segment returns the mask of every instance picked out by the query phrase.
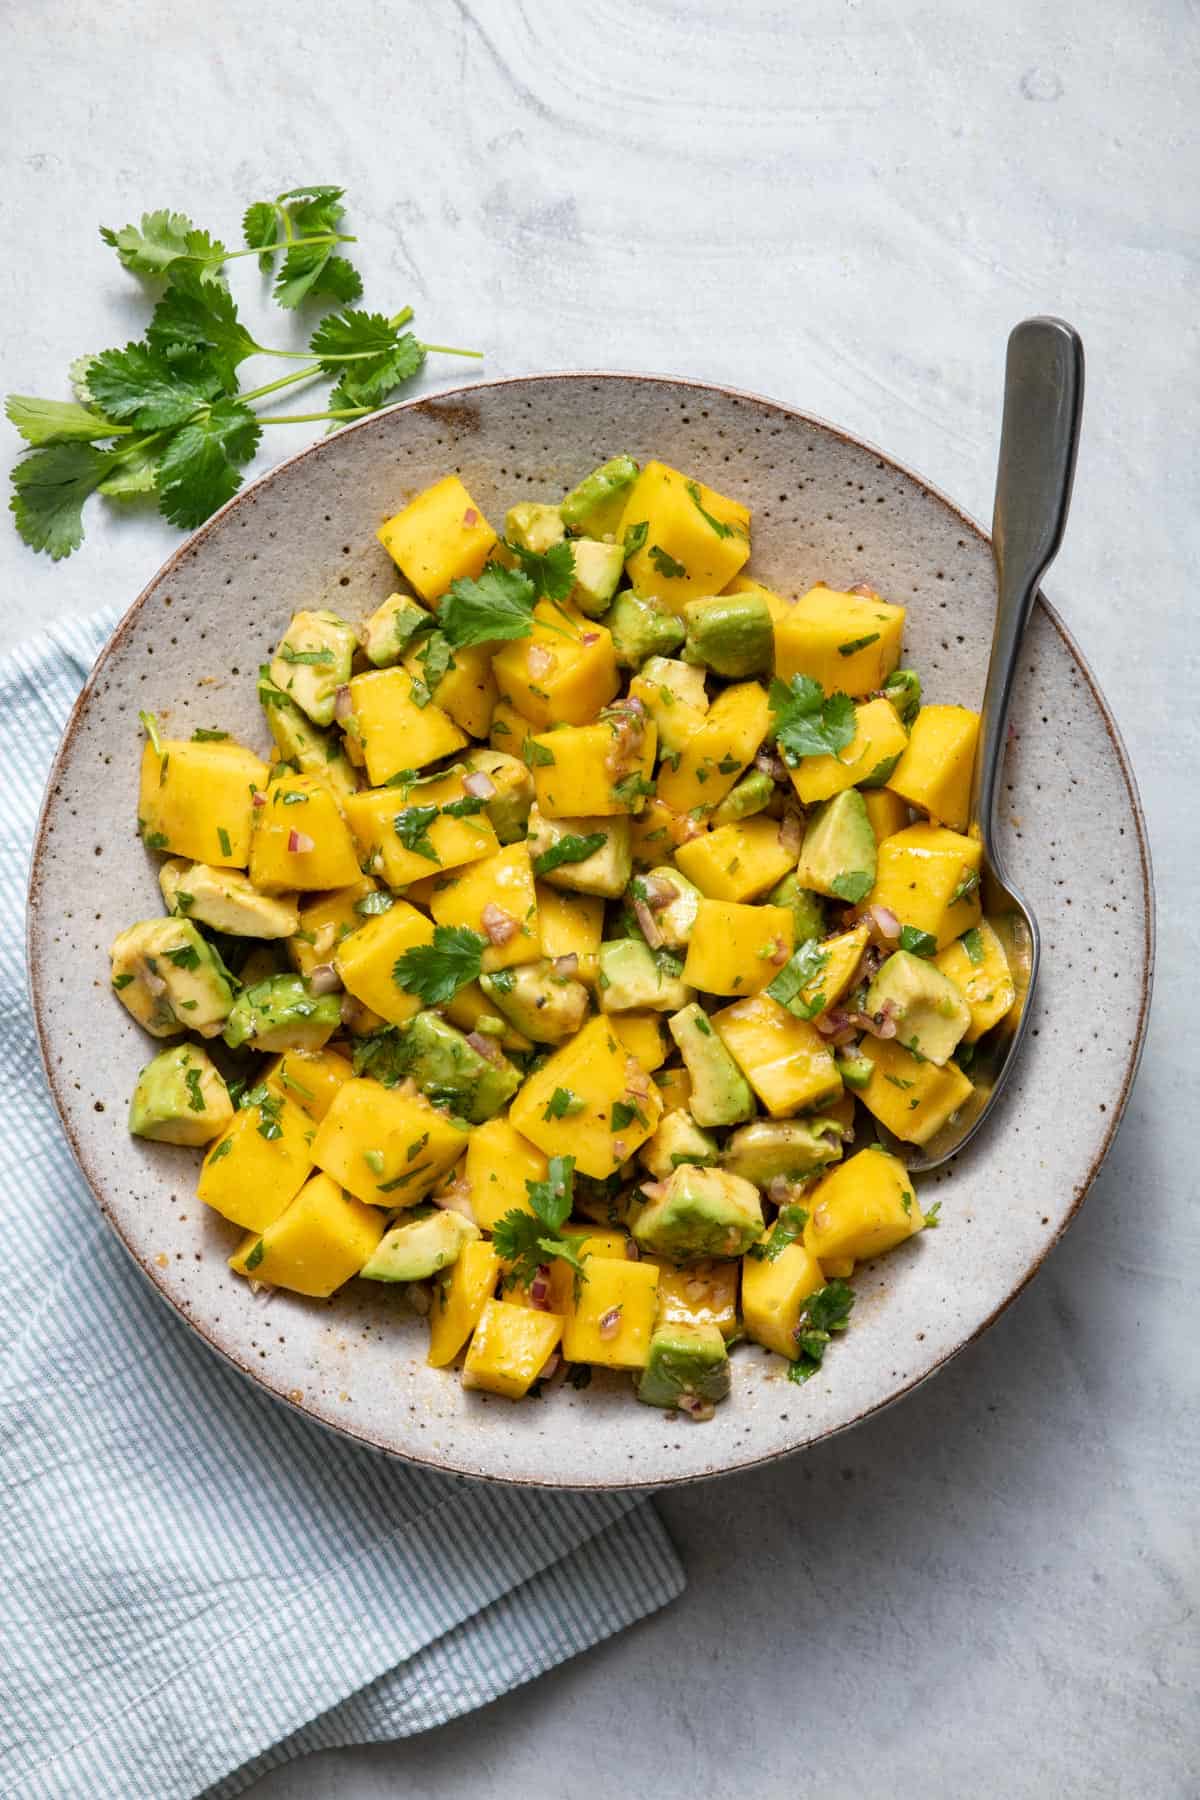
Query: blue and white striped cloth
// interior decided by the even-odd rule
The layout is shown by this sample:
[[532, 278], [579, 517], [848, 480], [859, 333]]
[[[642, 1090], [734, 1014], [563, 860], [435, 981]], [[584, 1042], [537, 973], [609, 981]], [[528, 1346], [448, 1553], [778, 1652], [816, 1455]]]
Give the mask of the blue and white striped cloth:
[[67, 1149], [43, 1082], [26, 994], [23, 920], [29, 849], [47, 769], [73, 699], [115, 619], [109, 616], [64, 625], [0, 665], [6, 779], [0, 803], [0, 1778], [0, 1795], [170, 1800], [239, 1793], [264, 1770], [313, 1749], [388, 1739], [421, 1731], [483, 1704], [659, 1607], [681, 1591], [684, 1576], [660, 1521], [639, 1495], [557, 1495], [469, 1483], [386, 1460], [308, 1424], [265, 1396], [194, 1339], [133, 1266], [102, 1219]]

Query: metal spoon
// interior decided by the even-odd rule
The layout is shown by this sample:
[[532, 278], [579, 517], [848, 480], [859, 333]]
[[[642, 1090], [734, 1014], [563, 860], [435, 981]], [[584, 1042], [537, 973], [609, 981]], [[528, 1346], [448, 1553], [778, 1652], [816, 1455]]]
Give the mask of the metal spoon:
[[1016, 326], [1009, 338], [992, 536], [998, 588], [996, 617], [973, 777], [969, 832], [983, 844], [982, 908], [1005, 945], [1016, 986], [1016, 1002], [1002, 1024], [991, 1032], [969, 1068], [975, 1094], [925, 1146], [896, 1146], [913, 1172], [933, 1170], [962, 1149], [981, 1127], [1005, 1086], [1027, 1028], [1040, 959], [1040, 933], [1035, 915], [1005, 873], [996, 842], [996, 810], [1010, 699], [1016, 678], [1020, 646], [1041, 579], [1060, 547], [1067, 517], [1076, 459], [1084, 384], [1082, 341], [1069, 324], [1051, 317], [1033, 317]]

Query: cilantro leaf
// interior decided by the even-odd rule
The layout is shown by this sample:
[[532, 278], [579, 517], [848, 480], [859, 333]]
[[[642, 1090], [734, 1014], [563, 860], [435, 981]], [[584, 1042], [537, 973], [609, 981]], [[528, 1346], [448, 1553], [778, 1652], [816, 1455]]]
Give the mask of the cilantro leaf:
[[525, 1180], [530, 1207], [548, 1230], [557, 1232], [570, 1215], [573, 1199], [574, 1159], [571, 1155], [550, 1157], [548, 1168], [548, 1179], [544, 1181]]
[[434, 804], [407, 806], [396, 814], [393, 821], [394, 830], [404, 847], [427, 860], [440, 865], [441, 859], [428, 834], [429, 827], [437, 820], [440, 808]]
[[624, 533], [623, 546], [624, 556], [627, 561], [644, 546], [648, 535], [649, 525], [648, 521], [640, 521], [629, 526]]
[[719, 538], [726, 539], [734, 535], [734, 526], [718, 519], [703, 507], [699, 486], [694, 482], [687, 482], [686, 490], [696, 509]]
[[362, 293], [362, 280], [348, 259], [334, 253], [333, 244], [320, 242], [290, 245], [285, 255], [272, 294], [281, 307], [292, 311], [307, 299], [328, 295], [345, 303], [357, 299]]
[[507, 547], [518, 557], [522, 572], [533, 584], [536, 599], [544, 597], [558, 601], [566, 600], [575, 584], [575, 552], [571, 542], [564, 540], [552, 546], [544, 553], [532, 552], [506, 539]]
[[573, 1200], [574, 1157], [555, 1156], [549, 1160], [547, 1181], [525, 1181], [530, 1211], [514, 1208], [497, 1220], [493, 1228], [493, 1243], [497, 1253], [509, 1266], [505, 1276], [505, 1286], [510, 1287], [519, 1282], [528, 1285], [545, 1263], [556, 1258], [567, 1262], [575, 1271], [578, 1280], [587, 1280], [586, 1272], [574, 1244], [560, 1232], [570, 1214]]
[[381, 314], [349, 309], [323, 318], [309, 344], [325, 372], [340, 378], [330, 397], [331, 411], [359, 407], [372, 410], [384, 404], [394, 389], [420, 371], [426, 359], [426, 351], [411, 332], [402, 331]]
[[875, 632], [839, 644], [837, 648], [838, 654], [843, 657], [848, 657], [878, 641], [881, 633]]
[[261, 427], [251, 410], [236, 399], [224, 398], [215, 402], [203, 415], [182, 426], [169, 441], [160, 461], [158, 475], [160, 511], [173, 523], [187, 529], [196, 527], [233, 496], [242, 483], [239, 467], [252, 459], [261, 435]]
[[154, 493], [157, 488], [157, 474], [163, 446], [152, 438], [140, 442], [135, 440], [119, 451], [113, 472], [102, 480], [97, 491], [106, 497], [122, 501], [132, 500]]
[[20, 537], [34, 549], [47, 552], [57, 561], [78, 548], [83, 538], [82, 508], [85, 502], [117, 464], [114, 453], [101, 451], [92, 445], [78, 442], [37, 449], [14, 467], [12, 479], [14, 490], [9, 502]]
[[584, 835], [566, 834], [533, 859], [533, 871], [536, 876], [542, 876], [563, 865], [585, 861], [603, 847], [606, 841], [605, 833], [597, 832]]
[[260, 253], [258, 260], [260, 271], [264, 274], [270, 273], [274, 259], [271, 253], [276, 245], [279, 220], [277, 208], [270, 202], [255, 202], [246, 209], [242, 222], [244, 243], [248, 249], [258, 249]]
[[974, 927], [962, 934], [960, 941], [971, 965], [978, 967], [985, 961], [985, 948], [981, 933], [978, 927]]
[[819, 939], [809, 938], [795, 951], [767, 987], [767, 994], [799, 1018], [808, 1019], [816, 1016], [824, 1007], [824, 995], [816, 995], [811, 1003], [803, 999], [803, 991], [819, 977], [829, 962], [831, 953], [822, 949]]
[[185, 368], [172, 363], [161, 352], [141, 343], [130, 343], [122, 350], [107, 350], [94, 359], [89, 370], [89, 387], [99, 407], [114, 420], [131, 423], [146, 431], [182, 425], [200, 408], [220, 393], [224, 385], [221, 374], [212, 363], [189, 361]]
[[933, 957], [937, 949], [936, 937], [931, 933], [909, 925], [903, 925], [898, 939], [900, 949], [925, 958]]
[[424, 680], [432, 695], [448, 671], [456, 667], [447, 636], [441, 630], [435, 630], [428, 635], [424, 644], [417, 653], [417, 659], [422, 667]]
[[649, 555], [652, 563], [659, 574], [668, 579], [687, 577], [687, 568], [658, 545], [654, 544], [650, 548]]
[[238, 318], [236, 304], [226, 288], [204, 280], [195, 269], [185, 266], [176, 275], [156, 306], [145, 336], [150, 346], [170, 360], [191, 356], [208, 357], [211, 366], [220, 370], [226, 390], [235, 387], [234, 371], [240, 363], [260, 348]]
[[374, 1079], [389, 1087], [397, 1085], [408, 1076], [412, 1059], [408, 1035], [403, 1029], [392, 1025], [383, 1025], [355, 1040], [352, 1055], [352, 1064], [355, 1075]]
[[85, 406], [72, 401], [46, 400], [30, 396], [8, 395], [5, 404], [5, 414], [27, 444], [37, 447], [103, 439], [114, 435], [114, 423]]
[[773, 1231], [769, 1237], [752, 1246], [747, 1253], [753, 1260], [775, 1262], [789, 1246], [802, 1238], [809, 1216], [804, 1208], [794, 1204], [785, 1204], [779, 1211]]
[[133, 272], [156, 278], [167, 278], [183, 262], [200, 267], [203, 279], [213, 284], [222, 281], [220, 267], [227, 253], [224, 245], [193, 225], [188, 216], [163, 209], [142, 215], [140, 228], [130, 224], [116, 230], [104, 227], [99, 230], [102, 240], [115, 249], [123, 266]]
[[453, 582], [439, 609], [440, 626], [453, 649], [459, 649], [486, 642], [517, 639], [531, 635], [533, 609], [536, 597], [533, 583], [522, 573], [491, 565], [477, 579], [461, 578]]
[[393, 970], [394, 983], [405, 991], [419, 996], [427, 1006], [438, 1005], [450, 1000], [461, 988], [479, 978], [486, 940], [467, 926], [435, 926], [432, 943], [410, 947], [397, 961]]
[[803, 757], [811, 755], [834, 755], [851, 742], [856, 732], [854, 702], [847, 695], [838, 693], [826, 697], [820, 683], [808, 676], [797, 674], [786, 684], [778, 679], [772, 681], [769, 696], [770, 706], [774, 719], [777, 745], [784, 760], [792, 767]]
[[584, 1110], [586, 1102], [571, 1089], [559, 1086], [555, 1088], [543, 1112], [544, 1120], [558, 1119], [573, 1116]]
[[874, 876], [870, 872], [862, 870], [841, 871], [831, 880], [830, 887], [833, 894], [853, 905], [865, 898], [874, 885]]
[[804, 1383], [820, 1367], [833, 1333], [846, 1330], [854, 1303], [854, 1292], [844, 1280], [835, 1279], [809, 1296], [803, 1304], [794, 1334], [800, 1353], [788, 1370], [789, 1379]]

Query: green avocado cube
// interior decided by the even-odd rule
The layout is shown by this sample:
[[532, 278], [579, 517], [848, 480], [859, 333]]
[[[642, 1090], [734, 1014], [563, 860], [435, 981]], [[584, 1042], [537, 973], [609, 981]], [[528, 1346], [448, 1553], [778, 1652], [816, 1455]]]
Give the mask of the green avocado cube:
[[558, 510], [568, 529], [600, 538], [616, 532], [630, 491], [639, 471], [638, 463], [631, 457], [620, 454], [596, 468], [565, 496]]
[[575, 585], [570, 597], [577, 609], [592, 618], [601, 617], [609, 608], [624, 570], [624, 555], [621, 545], [603, 543], [591, 538], [577, 538], [572, 543], [575, 561]]
[[651, 1338], [647, 1364], [639, 1380], [637, 1396], [643, 1403], [669, 1409], [683, 1406], [690, 1411], [703, 1409], [705, 1417], [708, 1408], [727, 1397], [730, 1387], [730, 1371], [726, 1345], [719, 1328], [713, 1323], [690, 1324], [683, 1321], [658, 1325]]
[[684, 643], [685, 630], [681, 621], [652, 598], [638, 596], [630, 589], [617, 596], [606, 616], [606, 625], [611, 634], [618, 665], [637, 670], [652, 656], [667, 657]]
[[642, 1249], [682, 1264], [707, 1259], [731, 1259], [740, 1256], [761, 1237], [764, 1227], [761, 1201], [757, 1186], [724, 1170], [681, 1163], [653, 1198], [648, 1199], [632, 1222], [632, 1234]]
[[689, 1002], [693, 991], [683, 982], [680, 962], [666, 951], [653, 952], [641, 939], [624, 938], [601, 943], [599, 950], [599, 998], [601, 1010], [608, 1013], [637, 1010], [667, 1012], [675, 1011]]
[[686, 639], [683, 657], [687, 662], [706, 667], [722, 677], [736, 679], [771, 670], [774, 656], [774, 631], [769, 607], [761, 594], [725, 595], [701, 598], [685, 604], [683, 611], [686, 629]]
[[486, 1056], [469, 1042], [466, 1036], [435, 1011], [427, 1010], [418, 1013], [402, 1030], [402, 1054], [404, 1066], [428, 1099], [475, 1125], [491, 1117], [512, 1097], [521, 1081], [520, 1071], [496, 1049], [493, 1057]]
[[297, 974], [276, 974], [245, 988], [235, 1001], [222, 1034], [230, 1048], [247, 1047], [272, 1054], [290, 1050], [320, 1050], [341, 1024], [341, 997], [339, 993], [316, 995], [307, 979]]
[[668, 1020], [668, 1027], [686, 1066], [692, 1086], [689, 1108], [699, 1125], [710, 1127], [735, 1124], [753, 1118], [756, 1109], [752, 1089], [697, 1001], [693, 1001]]
[[875, 883], [877, 863], [876, 839], [862, 795], [852, 787], [814, 809], [809, 818], [796, 871], [796, 879], [803, 886], [853, 905], [865, 900]]
[[480, 1237], [479, 1227], [454, 1210], [430, 1210], [407, 1219], [386, 1232], [369, 1260], [359, 1272], [363, 1278], [382, 1282], [405, 1283], [428, 1278], [455, 1263], [464, 1244]]
[[899, 949], [882, 965], [868, 989], [866, 1007], [872, 1016], [887, 1010], [896, 1026], [896, 1040], [926, 1061], [942, 1066], [948, 1061], [971, 1024], [971, 1011], [959, 987], [928, 959]]
[[184, 1043], [161, 1052], [141, 1071], [131, 1101], [128, 1123], [130, 1133], [150, 1140], [188, 1146], [204, 1145], [220, 1134], [232, 1119], [234, 1110], [225, 1082], [203, 1048]]
[[269, 681], [291, 699], [317, 726], [329, 726], [333, 720], [338, 688], [349, 682], [353, 656], [358, 646], [357, 634], [352, 626], [330, 610], [303, 611], [294, 615], [269, 666]]

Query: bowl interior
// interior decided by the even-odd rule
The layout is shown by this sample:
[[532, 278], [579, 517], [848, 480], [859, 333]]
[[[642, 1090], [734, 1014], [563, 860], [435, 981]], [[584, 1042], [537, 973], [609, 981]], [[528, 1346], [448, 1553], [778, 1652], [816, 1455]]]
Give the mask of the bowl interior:
[[985, 1326], [1028, 1279], [1071, 1218], [1111, 1140], [1141, 1048], [1150, 963], [1149, 874], [1136, 797], [1111, 720], [1087, 670], [1049, 608], [1036, 611], [1022, 664], [1004, 785], [1003, 855], [1042, 923], [1045, 951], [1031, 1032], [997, 1116], [954, 1164], [924, 1184], [923, 1198], [942, 1200], [942, 1225], [859, 1273], [854, 1321], [818, 1376], [801, 1388], [786, 1381], [781, 1360], [749, 1345], [735, 1354], [734, 1398], [703, 1426], [635, 1404], [627, 1380], [603, 1377], [522, 1406], [473, 1393], [423, 1363], [425, 1328], [391, 1292], [358, 1282], [327, 1303], [277, 1294], [264, 1304], [224, 1264], [238, 1234], [193, 1198], [198, 1154], [130, 1139], [124, 1126], [128, 1094], [152, 1047], [108, 992], [106, 948], [121, 927], [161, 911], [154, 864], [135, 836], [140, 707], [157, 712], [174, 736], [213, 726], [264, 746], [253, 677], [295, 607], [328, 605], [357, 620], [396, 586], [393, 567], [373, 536], [380, 521], [440, 475], [456, 469], [493, 521], [517, 498], [554, 498], [600, 460], [622, 451], [679, 465], [753, 508], [753, 572], [783, 593], [865, 580], [909, 609], [906, 658], [922, 672], [928, 699], [978, 703], [990, 639], [995, 586], [988, 543], [948, 502], [874, 450], [810, 418], [744, 394], [667, 379], [575, 374], [492, 383], [410, 403], [344, 432], [277, 469], [204, 527], [155, 578], [116, 632], [76, 710], [50, 781], [31, 887], [30, 952], [36, 1011], [51, 1084], [74, 1150], [106, 1216], [163, 1294], [208, 1341], [261, 1384], [316, 1418], [388, 1451], [467, 1474], [564, 1486], [654, 1485], [736, 1468], [801, 1447], [903, 1394]]

